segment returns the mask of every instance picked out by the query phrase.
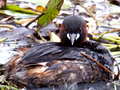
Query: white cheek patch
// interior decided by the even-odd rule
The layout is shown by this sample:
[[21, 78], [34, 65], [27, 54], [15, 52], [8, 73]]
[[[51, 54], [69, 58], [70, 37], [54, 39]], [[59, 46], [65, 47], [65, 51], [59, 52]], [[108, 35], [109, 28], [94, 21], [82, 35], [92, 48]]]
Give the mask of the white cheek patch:
[[79, 32], [76, 37], [76, 41], [80, 36]]
[[67, 37], [70, 41], [70, 34], [67, 34]]
[[[75, 37], [76, 41], [80, 36], [79, 32], [77, 35], [76, 33], [76, 39]], [[67, 34], [67, 37], [70, 41], [70, 34]]]

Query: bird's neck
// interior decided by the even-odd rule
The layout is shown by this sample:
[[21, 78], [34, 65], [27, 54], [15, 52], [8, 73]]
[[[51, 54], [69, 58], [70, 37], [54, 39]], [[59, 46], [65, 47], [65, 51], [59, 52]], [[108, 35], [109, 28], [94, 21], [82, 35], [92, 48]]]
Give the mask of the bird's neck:
[[80, 47], [80, 48], [84, 47], [84, 45], [86, 41], [87, 40], [80, 42], [81, 41], [75, 42], [72, 46], [71, 43], [62, 42], [62, 40], [61, 43], [62, 43], [66, 46], [71, 47]]

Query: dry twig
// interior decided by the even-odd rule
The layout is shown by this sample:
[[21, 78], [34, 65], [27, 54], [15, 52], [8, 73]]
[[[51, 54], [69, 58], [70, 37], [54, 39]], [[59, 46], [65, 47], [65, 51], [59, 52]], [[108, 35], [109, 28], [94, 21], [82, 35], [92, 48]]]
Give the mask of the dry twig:
[[[117, 32], [120, 31], [119, 27], [118, 29], [115, 29], [110, 31], [106, 31], [106, 34], [109, 33]], [[92, 35], [99, 35], [103, 33], [101, 33], [92, 33]]]
[[90, 59], [96, 63], [104, 69], [110, 73], [116, 75], [114, 76], [118, 76], [116, 74], [105, 67], [100, 63], [95, 60], [86, 54], [82, 52], [80, 53]]
[[0, 25], [0, 28], [12, 28], [10, 29], [15, 28], [16, 28], [16, 27], [12, 25], [8, 25], [7, 24], [3, 25]]
[[85, 9], [93, 18], [95, 20], [98, 27], [100, 26], [97, 20], [94, 16], [92, 12], [83, 5], [80, 3], [78, 4]]

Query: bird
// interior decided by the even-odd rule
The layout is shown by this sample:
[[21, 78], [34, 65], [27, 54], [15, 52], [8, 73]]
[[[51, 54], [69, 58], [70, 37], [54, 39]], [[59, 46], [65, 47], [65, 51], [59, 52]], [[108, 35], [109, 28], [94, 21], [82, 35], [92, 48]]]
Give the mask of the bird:
[[[59, 90], [77, 90], [78, 83], [79, 84], [84, 83], [88, 83], [96, 81], [103, 80], [108, 81], [113, 79], [113, 74], [112, 74], [104, 69], [96, 63], [87, 57], [82, 54], [83, 53], [94, 59], [101, 64], [106, 68], [111, 71], [113, 72], [114, 66], [114, 62], [115, 60], [108, 49], [103, 45], [99, 42], [94, 41], [90, 40], [89, 41], [86, 39], [88, 34], [87, 25], [87, 24], [84, 19], [80, 16], [76, 15], [72, 16], [67, 16], [62, 23], [61, 27], [60, 28], [60, 35], [61, 42], [51, 42], [41, 43], [32, 47], [31, 49], [17, 49], [22, 52], [24, 52], [20, 55], [17, 55], [10, 60], [5, 66], [5, 73], [7, 80], [12, 81], [10, 82], [15, 82], [20, 86], [21, 84], [21, 87], [25, 87], [29, 90], [48, 90], [52, 89]], [[45, 88], [49, 88], [50, 89], [45, 89]]]
[[112, 4], [114, 4], [120, 6], [120, 0], [107, 0]]

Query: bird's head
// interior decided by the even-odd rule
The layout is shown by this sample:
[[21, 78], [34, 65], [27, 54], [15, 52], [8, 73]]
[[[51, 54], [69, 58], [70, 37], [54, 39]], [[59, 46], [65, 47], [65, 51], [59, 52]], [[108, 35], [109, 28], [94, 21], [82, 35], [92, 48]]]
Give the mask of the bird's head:
[[84, 42], [86, 41], [87, 36], [88, 32], [87, 29], [87, 25], [85, 21], [82, 17], [78, 16], [69, 16], [65, 18], [60, 28], [60, 34], [61, 42], [63, 42], [65, 44], [75, 46], [79, 46]]

